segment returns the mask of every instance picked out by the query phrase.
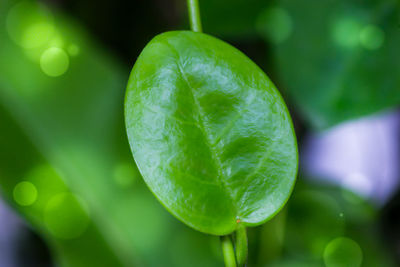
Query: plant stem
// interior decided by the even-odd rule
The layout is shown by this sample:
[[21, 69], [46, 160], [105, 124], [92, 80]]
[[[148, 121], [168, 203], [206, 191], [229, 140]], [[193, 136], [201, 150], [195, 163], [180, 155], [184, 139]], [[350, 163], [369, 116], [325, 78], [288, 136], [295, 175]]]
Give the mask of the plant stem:
[[222, 249], [224, 257], [225, 266], [228, 267], [237, 267], [236, 263], [235, 254], [231, 238], [230, 236], [221, 236], [221, 241]]
[[187, 0], [188, 9], [190, 22], [191, 30], [195, 32], [202, 32], [202, 28], [200, 14], [200, 10], [198, 0]]
[[246, 262], [248, 253], [248, 244], [246, 228], [244, 226], [240, 226], [237, 230], [236, 232], [235, 241], [236, 257], [238, 266], [244, 266]]

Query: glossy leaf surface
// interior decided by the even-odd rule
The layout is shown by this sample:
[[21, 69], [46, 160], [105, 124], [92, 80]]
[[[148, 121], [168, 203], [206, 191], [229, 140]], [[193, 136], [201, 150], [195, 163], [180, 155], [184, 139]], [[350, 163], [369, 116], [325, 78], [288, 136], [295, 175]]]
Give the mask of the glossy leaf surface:
[[126, 126], [132, 151], [142, 175], [152, 191], [165, 207], [183, 222], [200, 231], [212, 234], [221, 235], [230, 233], [236, 229], [239, 222], [247, 226], [257, 225], [272, 217], [286, 202], [294, 185], [297, 168], [297, 145], [289, 113], [280, 95], [270, 80], [254, 63], [238, 50], [222, 41], [205, 34], [182, 31], [164, 33], [154, 38], [145, 48], [134, 66], [127, 89], [125, 107]]

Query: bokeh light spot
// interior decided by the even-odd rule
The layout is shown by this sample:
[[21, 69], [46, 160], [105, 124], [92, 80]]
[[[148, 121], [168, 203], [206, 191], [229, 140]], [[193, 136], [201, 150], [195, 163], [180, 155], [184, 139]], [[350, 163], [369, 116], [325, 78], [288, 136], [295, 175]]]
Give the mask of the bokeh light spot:
[[278, 44], [283, 42], [288, 39], [292, 32], [293, 26], [292, 20], [288, 12], [284, 9], [277, 7], [273, 7], [264, 10], [258, 17], [256, 26], [259, 33], [273, 43]]
[[42, 22], [40, 23], [34, 24], [29, 26], [25, 31], [21, 40], [21, 45], [26, 48], [31, 48], [38, 47], [45, 44], [50, 38], [53, 34], [54, 30], [54, 26], [53, 25], [49, 23]]
[[60, 76], [65, 73], [68, 69], [69, 65], [69, 58], [67, 54], [63, 49], [55, 47], [52, 47], [48, 49], [42, 54], [40, 61], [40, 65], [43, 72], [49, 76], [54, 77]]
[[89, 225], [90, 220], [88, 214], [86, 205], [74, 195], [70, 193], [62, 193], [57, 195], [50, 199], [46, 206], [44, 213], [44, 220], [47, 227], [51, 234], [58, 238], [63, 239], [74, 239], [79, 237], [85, 232]]
[[21, 206], [29, 206], [35, 203], [37, 199], [38, 195], [38, 192], [34, 184], [31, 183], [26, 181], [25, 181], [18, 183], [15, 187], [13, 191], [13, 195], [15, 202], [19, 204]]
[[37, 200], [35, 202], [35, 209], [43, 211], [45, 208], [49, 200], [54, 196], [61, 193], [68, 192], [68, 188], [63, 182], [62, 177], [58, 173], [51, 165], [47, 164], [41, 164], [36, 166], [29, 171], [25, 174], [23, 179], [32, 183], [37, 188], [38, 194]]
[[359, 245], [353, 240], [349, 238], [344, 237], [340, 237], [331, 241], [326, 247], [324, 251], [323, 257], [326, 267], [357, 267], [361, 266], [362, 260], [363, 254], [362, 256], [362, 251]]
[[17, 44], [25, 48], [35, 48], [46, 44], [50, 39], [54, 33], [53, 17], [49, 10], [40, 4], [24, 1], [15, 5], [9, 12], [7, 18], [6, 25], [10, 38]]
[[352, 17], [346, 17], [335, 20], [332, 29], [332, 37], [336, 44], [347, 48], [351, 48], [356, 47], [359, 43], [359, 36], [362, 27], [360, 22], [356, 19]]
[[124, 187], [128, 187], [134, 184], [135, 181], [137, 177], [137, 173], [131, 164], [127, 163], [120, 163], [115, 167], [113, 176], [115, 181], [119, 186]]
[[384, 33], [380, 28], [374, 25], [368, 25], [363, 28], [360, 34], [360, 41], [363, 47], [370, 50], [374, 50], [378, 49], [383, 45], [384, 41], [385, 34]]

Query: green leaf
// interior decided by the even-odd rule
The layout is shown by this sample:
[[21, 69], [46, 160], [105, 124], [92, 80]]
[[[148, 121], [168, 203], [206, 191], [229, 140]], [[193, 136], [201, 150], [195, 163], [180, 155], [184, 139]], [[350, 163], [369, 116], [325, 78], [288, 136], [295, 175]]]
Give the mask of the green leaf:
[[218, 235], [228, 234], [237, 229], [239, 223], [248, 226], [259, 225], [275, 215], [283, 206], [288, 199], [294, 185], [298, 164], [296, 140], [289, 113], [280, 95], [268, 77], [249, 59], [239, 51], [226, 43], [205, 34], [182, 31], [164, 33], [154, 38], [144, 49], [133, 68], [127, 89], [125, 105], [126, 126], [132, 152], [141, 173], [153, 193], [170, 212], [186, 224], [202, 232]]
[[[263, 20], [264, 25], [258, 25], [261, 31], [281, 27], [277, 32], [281, 33], [288, 29], [284, 25], [291, 25], [290, 30], [284, 40], [275, 47], [279, 72], [288, 94], [294, 101], [310, 124], [317, 129], [323, 129], [344, 121], [371, 114], [400, 104], [400, 70], [398, 66], [400, 59], [398, 51], [400, 40], [398, 15], [400, 10], [400, 6], [397, 1], [334, 1], [302, 0], [298, 1], [282, 0], [280, 4], [281, 13], [274, 12], [275, 16], [270, 16], [270, 20]], [[273, 36], [266, 36], [269, 41], [273, 41]]]

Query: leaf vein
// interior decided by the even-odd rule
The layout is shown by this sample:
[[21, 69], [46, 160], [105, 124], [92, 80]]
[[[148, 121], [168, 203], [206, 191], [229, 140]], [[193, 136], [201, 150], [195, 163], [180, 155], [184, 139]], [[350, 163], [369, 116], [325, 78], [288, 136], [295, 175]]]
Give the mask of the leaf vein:
[[191, 85], [184, 72], [182, 68], [182, 64], [179, 55], [173, 47], [171, 46], [175, 51], [177, 53], [178, 59], [177, 67], [183, 79], [186, 83], [192, 96], [193, 102], [197, 110], [198, 116], [198, 128], [202, 133], [204, 135], [206, 144], [210, 149], [211, 155], [213, 162], [217, 165], [216, 167], [218, 174], [218, 180], [223, 190], [225, 190], [230, 198], [231, 198], [233, 207], [237, 210], [237, 207], [233, 193], [226, 182], [224, 181], [222, 171], [223, 166], [214, 147], [210, 141], [210, 135], [205, 129], [204, 123], [202, 119], [204, 115], [201, 109], [201, 107], [196, 97], [195, 96], [194, 89]]

